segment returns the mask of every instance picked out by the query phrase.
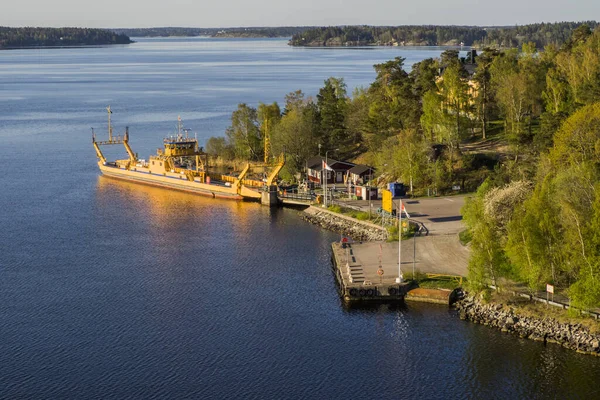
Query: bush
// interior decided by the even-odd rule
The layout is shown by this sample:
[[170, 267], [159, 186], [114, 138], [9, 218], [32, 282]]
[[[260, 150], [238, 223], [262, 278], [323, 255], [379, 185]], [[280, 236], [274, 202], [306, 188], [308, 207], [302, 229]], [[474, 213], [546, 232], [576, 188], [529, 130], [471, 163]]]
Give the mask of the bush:
[[365, 221], [363, 220], [369, 220], [369, 214], [366, 212], [357, 212], [354, 217], [359, 220]]
[[342, 208], [340, 206], [336, 205], [330, 205], [332, 206], [328, 206], [328, 210], [332, 212], [339, 213], [343, 212], [342, 211]]
[[392, 242], [393, 241], [398, 241], [398, 227], [396, 226], [389, 226], [388, 228], [387, 226], [388, 234], [388, 241]]
[[459, 232], [459, 239], [462, 245], [465, 246], [472, 240], [472, 234], [470, 230], [468, 229], [462, 230], [464, 231]]

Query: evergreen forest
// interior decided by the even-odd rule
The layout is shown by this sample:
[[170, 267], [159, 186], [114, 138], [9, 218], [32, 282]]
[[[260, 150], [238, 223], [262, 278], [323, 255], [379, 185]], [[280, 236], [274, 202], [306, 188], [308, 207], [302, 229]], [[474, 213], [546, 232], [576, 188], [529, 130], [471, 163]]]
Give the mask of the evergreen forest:
[[219, 28], [202, 28], [180, 27], [156, 27], [154, 28], [128, 28], [110, 29], [114, 32], [132, 37], [194, 37], [198, 36], [219, 37], [289, 37], [314, 27], [241, 27]]
[[128, 36], [101, 29], [75, 28], [53, 28], [31, 27], [16, 28], [8, 27], [0, 27], [0, 49], [5, 48], [41, 47], [52, 46], [71, 46], [94, 45], [123, 44], [133, 43]]
[[358, 46], [381, 45], [442, 46], [457, 46], [461, 44], [465, 46], [507, 48], [519, 47], [526, 43], [534, 43], [539, 50], [550, 44], [560, 46], [570, 38], [574, 30], [584, 24], [594, 30], [598, 23], [594, 21], [581, 22], [541, 23], [509, 27], [446, 26], [398, 26], [394, 27], [376, 26], [338, 26], [313, 28], [293, 35], [289, 43], [293, 46]]

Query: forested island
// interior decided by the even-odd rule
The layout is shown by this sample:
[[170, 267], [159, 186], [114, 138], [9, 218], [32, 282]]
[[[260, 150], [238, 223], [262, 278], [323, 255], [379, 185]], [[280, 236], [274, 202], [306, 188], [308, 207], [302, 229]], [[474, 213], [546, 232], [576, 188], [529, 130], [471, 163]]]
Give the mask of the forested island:
[[487, 47], [506, 48], [519, 47], [523, 44], [532, 42], [540, 49], [550, 44], [561, 45], [569, 39], [575, 29], [582, 25], [595, 29], [599, 24], [595, 21], [580, 22], [541, 23], [510, 27], [445, 26], [399, 26], [393, 27], [355, 26], [319, 27], [294, 34], [288, 44], [294, 46], [308, 46], [312, 47], [335, 46], [372, 46], [455, 46], [462, 45], [482, 48]]
[[0, 49], [35, 47], [68, 46], [82, 46], [99, 45], [122, 44], [133, 43], [127, 35], [117, 33], [102, 29], [74, 28], [60, 28], [26, 27], [17, 28], [7, 27], [0, 27]]
[[520, 49], [484, 49], [480, 54], [461, 59], [456, 50], [446, 50], [439, 59], [427, 59], [415, 64], [408, 72], [401, 57], [374, 66], [377, 77], [369, 87], [356, 89], [349, 96], [343, 78], [328, 78], [315, 98], [306, 97], [301, 90], [290, 93], [281, 107], [278, 103], [251, 105], [241, 103], [233, 113], [225, 137], [212, 137], [205, 145], [209, 153], [225, 158], [262, 161], [266, 131], [270, 136], [271, 154], [287, 153], [287, 164], [281, 176], [292, 181], [313, 155], [329, 153], [329, 157], [374, 166], [378, 172], [372, 184], [400, 181], [409, 186], [409, 195], [446, 194], [457, 190], [476, 193], [466, 204], [463, 214], [467, 229], [460, 237], [470, 244], [469, 282], [472, 288], [503, 285], [504, 281], [522, 282], [532, 291], [541, 290], [549, 282], [576, 307], [586, 309], [600, 307], [600, 124], [600, 27], [594, 31], [582, 24], [561, 47], [551, 44], [539, 52], [535, 43], [524, 44]]
[[198, 36], [217, 37], [265, 37], [269, 38], [274, 37], [290, 37], [315, 27], [243, 27], [221, 28], [202, 28], [180, 27], [157, 27], [155, 28], [128, 28], [110, 29], [114, 32], [132, 37], [194, 37]]

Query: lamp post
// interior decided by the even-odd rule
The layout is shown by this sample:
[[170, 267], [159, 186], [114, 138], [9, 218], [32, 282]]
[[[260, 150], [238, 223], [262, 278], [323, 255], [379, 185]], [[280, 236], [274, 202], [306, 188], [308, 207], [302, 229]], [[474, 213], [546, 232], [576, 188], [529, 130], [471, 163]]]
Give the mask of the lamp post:
[[328, 163], [327, 165], [328, 159], [328, 152], [329, 150], [326, 151], [325, 162], [325, 168], [323, 168], [324, 186], [323, 185], [324, 197], [324, 204], [327, 209], [327, 179], [328, 175], [327, 171]]

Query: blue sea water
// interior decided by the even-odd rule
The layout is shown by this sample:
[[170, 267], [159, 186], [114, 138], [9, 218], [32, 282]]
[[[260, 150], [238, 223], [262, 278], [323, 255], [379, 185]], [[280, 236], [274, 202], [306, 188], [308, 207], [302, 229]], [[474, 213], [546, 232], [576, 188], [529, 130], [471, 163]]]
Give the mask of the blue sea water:
[[[295, 210], [264, 208], [257, 204], [220, 201], [100, 177], [91, 143], [91, 127], [101, 136], [106, 128], [106, 106], [110, 104], [116, 134], [129, 125], [132, 146], [142, 157], [155, 151], [164, 135], [174, 131], [178, 114], [201, 141], [223, 133], [237, 103], [282, 102], [287, 93], [299, 89], [314, 97], [328, 76], [344, 77], [349, 89], [368, 85], [375, 77], [372, 65], [402, 55], [408, 64], [441, 54], [441, 48], [399, 48], [331, 49], [289, 48], [284, 39], [242, 39], [172, 38], [139, 40], [128, 46], [0, 51], [0, 357], [0, 399], [89, 398], [313, 398], [320, 399], [375, 398], [388, 399], [509, 398], [600, 398], [595, 379], [600, 360], [560, 348], [520, 339], [459, 320], [452, 310], [432, 305], [378, 306], [349, 309], [340, 304], [331, 267], [329, 244], [338, 237], [302, 221]], [[122, 155], [124, 150], [115, 148], [108, 155]]]

